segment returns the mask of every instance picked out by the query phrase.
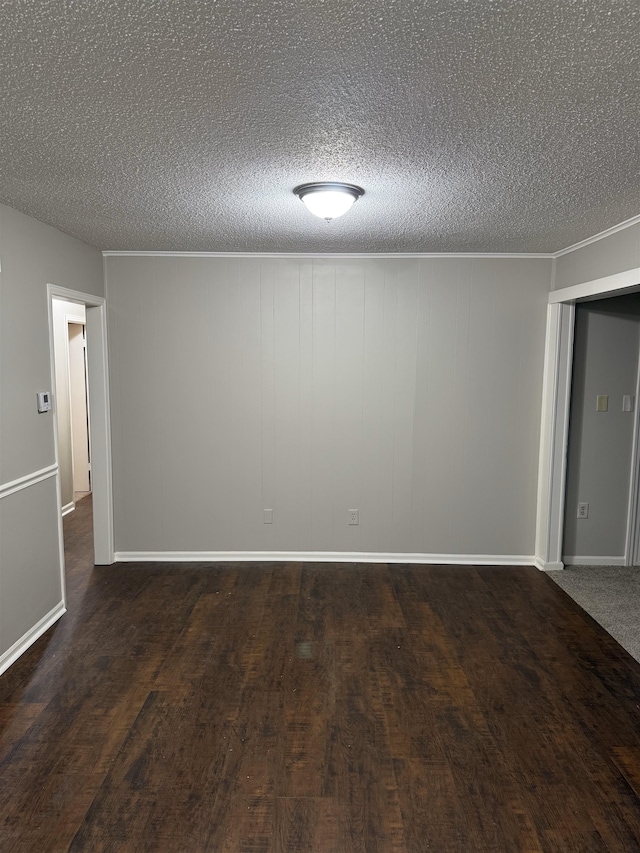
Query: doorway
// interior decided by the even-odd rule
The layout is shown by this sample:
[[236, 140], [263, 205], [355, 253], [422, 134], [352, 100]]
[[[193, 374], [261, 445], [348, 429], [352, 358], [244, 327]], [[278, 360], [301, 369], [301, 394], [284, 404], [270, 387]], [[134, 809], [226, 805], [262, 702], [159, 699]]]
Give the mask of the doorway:
[[[569, 405], [573, 363], [573, 346], [576, 303], [640, 291], [640, 267], [554, 291], [549, 294], [543, 382], [538, 484], [538, 498], [534, 562], [537, 567], [544, 570], [562, 569], [564, 565], [562, 561], [569, 419]], [[638, 452], [639, 438], [636, 418], [632, 467], [632, 498], [629, 503], [629, 512], [634, 519], [640, 516], [637, 505], [639, 492]], [[635, 551], [630, 545], [628, 536], [625, 563]], [[633, 523], [628, 526], [628, 535], [632, 534], [636, 527]]]
[[74, 496], [75, 501], [91, 493], [91, 467], [89, 414], [86, 359], [86, 324], [70, 322], [67, 325], [68, 339], [70, 406], [71, 425], [72, 469]]
[[[106, 303], [104, 298], [50, 284], [48, 288], [51, 373], [52, 386], [56, 388], [56, 336], [54, 332], [54, 318], [58, 302], [63, 301], [72, 305], [69, 312], [71, 323], [84, 328], [82, 332], [72, 328], [74, 341], [78, 349], [81, 333], [84, 366], [78, 371], [86, 402], [86, 414], [78, 417], [85, 420], [86, 439], [82, 438], [82, 428], [77, 443], [80, 449], [84, 446], [88, 466], [87, 477], [92, 495], [94, 543], [94, 561], [96, 565], [111, 565], [114, 561], [113, 523], [111, 473], [109, 394], [106, 322]], [[70, 511], [63, 501], [63, 471], [62, 448], [58, 433], [57, 418], [54, 418], [55, 446], [58, 484], [60, 561], [62, 585], [65, 589], [63, 532], [62, 517], [64, 510]], [[69, 323], [66, 323], [66, 349], [70, 346]], [[74, 486], [72, 478], [67, 487], [66, 495], [73, 494]], [[73, 462], [66, 470], [73, 470]]]
[[640, 343], [640, 293], [581, 302], [576, 305], [568, 440], [562, 563], [577, 565], [629, 565], [632, 557], [627, 545], [632, 476]]
[[91, 492], [90, 431], [86, 345], [86, 309], [84, 305], [60, 299], [54, 298], [52, 304], [55, 374], [54, 410], [57, 429], [57, 450], [61, 497], [61, 512], [64, 516], [73, 511], [78, 500]]

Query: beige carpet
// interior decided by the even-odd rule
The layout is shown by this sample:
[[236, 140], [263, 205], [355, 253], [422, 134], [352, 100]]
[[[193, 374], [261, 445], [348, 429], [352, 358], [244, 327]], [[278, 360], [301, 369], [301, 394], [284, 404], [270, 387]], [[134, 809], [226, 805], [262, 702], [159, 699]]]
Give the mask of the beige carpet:
[[640, 662], [640, 567], [601, 567], [569, 566], [563, 571], [550, 571], [549, 576], [621, 644], [636, 660]]

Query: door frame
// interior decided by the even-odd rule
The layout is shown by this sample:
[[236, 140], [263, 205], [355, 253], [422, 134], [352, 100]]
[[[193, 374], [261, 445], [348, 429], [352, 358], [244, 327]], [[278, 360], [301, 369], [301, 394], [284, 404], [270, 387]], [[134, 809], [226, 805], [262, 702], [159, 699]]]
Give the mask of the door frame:
[[[52, 300], [56, 298], [85, 305], [86, 314], [87, 364], [88, 369], [87, 380], [91, 415], [89, 427], [92, 452], [93, 536], [94, 542], [94, 560], [96, 565], [109, 565], [115, 562], [114, 548], [113, 502], [108, 361], [106, 310], [105, 298], [48, 283], [47, 288], [48, 300], [50, 359], [52, 386], [55, 386], [55, 371]], [[66, 588], [64, 572], [64, 547], [62, 531], [62, 516], [59, 511], [59, 536], [63, 597], [66, 607]], [[55, 459], [59, 466], [57, 424], [54, 417]], [[58, 468], [57, 478], [58, 506], [61, 511], [60, 473]]]
[[[535, 547], [535, 565], [542, 570], [563, 569], [562, 555], [569, 420], [569, 410], [573, 364], [573, 341], [576, 303], [626, 294], [640, 289], [640, 267], [554, 291], [549, 294], [547, 312], [547, 326], [543, 375], [542, 410], [539, 459], [537, 513]], [[625, 548], [625, 564], [632, 564], [640, 529], [640, 475], [638, 469], [639, 449], [638, 405], [636, 406], [629, 507]]]

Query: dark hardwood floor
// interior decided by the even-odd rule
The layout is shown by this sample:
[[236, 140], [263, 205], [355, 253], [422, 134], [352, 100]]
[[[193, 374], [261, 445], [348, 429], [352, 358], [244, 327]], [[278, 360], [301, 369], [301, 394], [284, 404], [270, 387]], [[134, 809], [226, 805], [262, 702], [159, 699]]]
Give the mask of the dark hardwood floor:
[[0, 678], [0, 850], [33, 853], [53, 851], [148, 851], [170, 852], [348, 851], [640, 851], [640, 666], [547, 577], [534, 569], [292, 564], [91, 566], [90, 497], [66, 521], [69, 613]]

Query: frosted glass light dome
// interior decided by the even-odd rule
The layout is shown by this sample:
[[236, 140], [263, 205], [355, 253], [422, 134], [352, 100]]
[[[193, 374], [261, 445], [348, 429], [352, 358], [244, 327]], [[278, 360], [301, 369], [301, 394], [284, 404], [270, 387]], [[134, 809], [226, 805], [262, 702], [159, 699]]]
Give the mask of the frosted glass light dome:
[[360, 187], [355, 185], [337, 182], [315, 182], [301, 185], [295, 188], [294, 192], [300, 199], [311, 213], [318, 217], [329, 221], [343, 215], [348, 211], [357, 199], [364, 195], [364, 190]]

